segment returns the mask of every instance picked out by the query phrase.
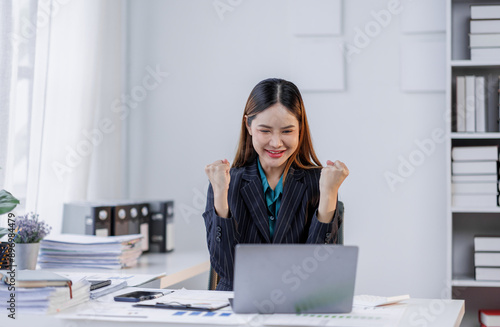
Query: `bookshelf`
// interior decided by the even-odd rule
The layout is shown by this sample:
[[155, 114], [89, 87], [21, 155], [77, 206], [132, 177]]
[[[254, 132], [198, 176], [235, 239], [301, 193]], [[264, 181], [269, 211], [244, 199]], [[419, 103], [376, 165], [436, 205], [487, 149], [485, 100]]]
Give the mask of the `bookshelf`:
[[[498, 81], [500, 74], [500, 58], [486, 61], [472, 61], [469, 47], [470, 5], [481, 4], [500, 5], [500, 1], [486, 0], [477, 1], [471, 0], [447, 0], [447, 36], [446, 99], [447, 117], [453, 117], [447, 124], [446, 142], [447, 156], [447, 213], [447, 291], [449, 298], [465, 300], [466, 312], [461, 327], [479, 326], [478, 315], [478, 309], [500, 309], [500, 281], [477, 281], [474, 277], [474, 234], [500, 235], [500, 206], [494, 207], [464, 207], [452, 205], [452, 170], [451, 149], [456, 146], [475, 146], [500, 145], [500, 133], [498, 125], [499, 114]], [[486, 107], [487, 132], [483, 133], [457, 132], [456, 123], [456, 77], [466, 75], [485, 76], [485, 87], [488, 101]]]

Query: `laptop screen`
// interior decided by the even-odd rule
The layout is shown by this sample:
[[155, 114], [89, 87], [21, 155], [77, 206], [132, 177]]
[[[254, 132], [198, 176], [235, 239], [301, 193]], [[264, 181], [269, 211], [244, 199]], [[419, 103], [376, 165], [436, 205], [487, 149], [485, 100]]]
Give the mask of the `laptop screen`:
[[358, 251], [358, 247], [350, 246], [319, 244], [239, 244], [236, 248], [234, 280], [234, 293], [233, 310], [238, 313], [346, 313], [352, 310]]

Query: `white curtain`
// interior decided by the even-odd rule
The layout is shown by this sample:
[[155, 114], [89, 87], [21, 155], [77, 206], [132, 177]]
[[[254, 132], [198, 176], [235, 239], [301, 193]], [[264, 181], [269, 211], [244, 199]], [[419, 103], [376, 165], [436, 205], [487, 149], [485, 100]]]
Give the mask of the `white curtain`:
[[26, 210], [39, 212], [41, 218], [48, 222], [56, 233], [61, 230], [63, 203], [69, 201], [124, 197], [123, 178], [123, 137], [125, 123], [114, 110], [122, 94], [123, 46], [123, 2], [119, 0], [40, 0], [38, 4], [36, 38], [36, 56], [34, 70], [33, 99], [31, 109], [31, 116], [28, 176], [26, 186]]
[[13, 47], [9, 36], [12, 35], [14, 27], [13, 20], [13, 13], [12, 2], [8, 1], [0, 1], [0, 72], [0, 169], [0, 188], [3, 188], [5, 184], [5, 172], [7, 161], [7, 150], [9, 130], [10, 103], [11, 99], [12, 83], [12, 69], [14, 65]]
[[55, 231], [60, 231], [63, 203], [69, 201], [119, 197], [123, 196], [121, 183], [122, 171], [122, 134], [123, 122], [113, 110], [113, 100], [121, 98], [122, 70], [121, 0], [78, 0], [69, 2], [52, 15], [45, 98], [45, 112], [40, 161], [38, 195], [34, 204], [41, 216], [51, 223]]
[[[37, 0], [20, 0], [16, 1], [0, 1], [0, 168], [0, 188], [4, 188], [13, 193], [21, 200], [21, 207], [25, 207], [29, 150], [30, 146], [31, 116], [31, 108], [35, 54], [36, 34], [32, 24], [36, 24]], [[32, 25], [26, 27], [27, 22]]]

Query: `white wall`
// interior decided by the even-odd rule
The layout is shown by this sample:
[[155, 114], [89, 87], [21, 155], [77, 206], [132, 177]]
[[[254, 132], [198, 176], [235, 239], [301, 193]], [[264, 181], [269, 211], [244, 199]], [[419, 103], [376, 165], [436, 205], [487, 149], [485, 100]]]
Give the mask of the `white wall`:
[[[244, 105], [251, 90], [256, 83], [267, 77], [290, 77], [289, 59], [292, 37], [289, 26], [287, 0], [259, 0], [243, 1], [221, 20], [214, 9], [212, 0], [166, 0], [146, 1], [130, 0], [129, 24], [130, 32], [130, 90], [140, 84], [148, 66], [159, 67], [170, 74], [158, 87], [148, 92], [146, 98], [131, 112], [130, 161], [130, 196], [173, 198], [176, 204], [177, 247], [199, 249], [206, 247], [202, 215], [208, 182], [204, 172], [204, 165], [221, 158], [233, 159]], [[322, 161], [340, 159], [347, 164], [351, 172], [341, 189], [341, 198], [345, 203], [345, 243], [359, 245], [360, 253], [356, 292], [383, 295], [410, 293], [412, 297], [440, 297], [445, 285], [446, 250], [445, 209], [445, 144], [437, 142], [435, 151], [424, 157], [422, 164], [392, 191], [383, 174], [389, 171], [396, 174], [402, 157], [407, 159], [419, 149], [415, 142], [430, 138], [434, 129], [444, 130], [445, 93], [405, 93], [400, 90], [400, 43], [402, 39], [400, 17], [396, 15], [388, 26], [346, 66], [346, 92], [303, 94], [317, 153]], [[372, 18], [369, 11], [387, 8], [388, 1], [380, 0], [343, 0], [343, 38], [351, 44], [357, 27], [363, 28]]]

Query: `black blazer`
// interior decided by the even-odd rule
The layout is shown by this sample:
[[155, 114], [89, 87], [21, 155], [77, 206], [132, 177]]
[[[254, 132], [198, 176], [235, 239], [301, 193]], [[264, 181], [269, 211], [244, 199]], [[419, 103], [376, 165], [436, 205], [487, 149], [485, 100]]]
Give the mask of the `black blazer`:
[[220, 281], [216, 290], [233, 290], [234, 251], [237, 243], [320, 243], [331, 244], [337, 242], [337, 232], [341, 223], [338, 210], [338, 204], [332, 222], [327, 224], [319, 222], [317, 218], [317, 210], [319, 203], [319, 181], [321, 169], [310, 169], [306, 170], [290, 168], [284, 186], [281, 204], [275, 228], [274, 238], [271, 242], [269, 228], [267, 207], [256, 160], [247, 166], [230, 170], [230, 182], [228, 196], [230, 218], [221, 218], [215, 213], [213, 188], [210, 184], [208, 189], [206, 209], [203, 215], [206, 227], [208, 248], [210, 253], [211, 265], [220, 276]]

